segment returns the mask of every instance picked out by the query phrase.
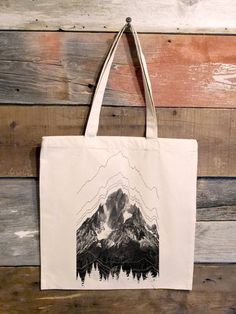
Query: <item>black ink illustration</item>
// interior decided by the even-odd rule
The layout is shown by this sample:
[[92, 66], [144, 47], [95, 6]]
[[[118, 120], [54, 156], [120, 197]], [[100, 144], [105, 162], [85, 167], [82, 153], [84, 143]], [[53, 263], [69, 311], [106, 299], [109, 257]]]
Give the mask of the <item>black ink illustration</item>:
[[120, 188], [107, 195], [105, 202], [98, 204], [91, 216], [85, 219], [77, 230], [76, 233], [77, 272], [77, 279], [81, 279], [82, 283], [86, 282], [86, 276], [91, 274], [93, 268], [99, 271], [100, 280], [107, 280], [110, 276], [118, 279], [121, 271], [139, 281], [140, 279], [145, 280], [149, 274], [154, 278], [159, 275], [159, 235], [156, 223], [151, 224], [147, 223], [145, 219], [139, 203], [132, 199], [127, 191]]
[[159, 275], [159, 237], [158, 212], [157, 208], [159, 199], [157, 187], [149, 184], [146, 182], [148, 171], [145, 179], [137, 164], [132, 164], [127, 156], [122, 151], [118, 151], [107, 157], [104, 163], [98, 165], [98, 167], [78, 189], [77, 194], [79, 206], [76, 212], [76, 278], [86, 287], [86, 280], [90, 277], [99, 275], [100, 281], [105, 281], [111, 279], [118, 279], [126, 277], [129, 280], [155, 280]]

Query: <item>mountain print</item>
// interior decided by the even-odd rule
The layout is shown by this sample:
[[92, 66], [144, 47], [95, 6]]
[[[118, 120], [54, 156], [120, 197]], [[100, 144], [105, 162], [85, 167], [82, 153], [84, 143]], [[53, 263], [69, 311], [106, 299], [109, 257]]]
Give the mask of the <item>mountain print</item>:
[[94, 269], [99, 271], [100, 280], [106, 280], [110, 277], [119, 279], [120, 271], [124, 272], [128, 277], [131, 276], [139, 281], [140, 279], [145, 280], [150, 274], [153, 278], [159, 276], [159, 235], [156, 224], [151, 225], [147, 224], [138, 205], [130, 200], [127, 194], [120, 188], [108, 195], [104, 203], [99, 205], [94, 213], [81, 224], [76, 233], [76, 240], [77, 246], [76, 250], [77, 256], [77, 279], [80, 279], [83, 284], [86, 282], [86, 276], [91, 274]]

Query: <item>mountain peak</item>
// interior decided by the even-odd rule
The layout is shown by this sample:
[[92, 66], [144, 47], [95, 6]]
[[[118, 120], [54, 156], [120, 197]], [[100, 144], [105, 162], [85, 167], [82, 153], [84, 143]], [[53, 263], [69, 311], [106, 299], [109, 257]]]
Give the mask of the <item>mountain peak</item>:
[[120, 188], [108, 196], [104, 205], [99, 205], [97, 210], [91, 217], [86, 219], [77, 231], [77, 272], [84, 283], [86, 272], [90, 273], [93, 265], [98, 267], [100, 273], [100, 277], [104, 279], [108, 278], [110, 273], [113, 274], [113, 268], [128, 269], [127, 277], [131, 269], [134, 277], [136, 273], [138, 280], [142, 274], [144, 280], [150, 271], [153, 277], [157, 276], [159, 269], [159, 237], [156, 225], [149, 226], [146, 222], [139, 207], [135, 204], [131, 204], [128, 195]]
[[128, 196], [124, 193], [123, 193], [122, 189], [118, 189], [118, 190], [109, 195], [105, 203], [109, 218], [107, 223], [110, 228], [113, 229], [124, 222], [123, 212], [124, 212], [126, 205], [128, 205], [129, 201]]

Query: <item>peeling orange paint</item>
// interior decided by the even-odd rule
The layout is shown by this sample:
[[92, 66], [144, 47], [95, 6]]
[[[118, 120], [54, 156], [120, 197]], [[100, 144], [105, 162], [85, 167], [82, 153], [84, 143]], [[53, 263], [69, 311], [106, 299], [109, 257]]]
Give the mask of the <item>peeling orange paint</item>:
[[[147, 62], [156, 106], [180, 107], [184, 106], [195, 107], [236, 107], [235, 79], [236, 77], [236, 59], [235, 55], [236, 47], [236, 38], [224, 36], [175, 35], [171, 35], [141, 34], [140, 39]], [[144, 104], [141, 71], [135, 71], [134, 65], [130, 61], [129, 50], [130, 48], [125, 39], [122, 44], [117, 50], [117, 56], [114, 60], [114, 65], [109, 78], [108, 85], [110, 92], [119, 93], [117, 97], [126, 103], [135, 104], [135, 103]], [[119, 64], [119, 54], [125, 54], [125, 59]], [[136, 59], [134, 63], [136, 67], [140, 67]], [[135, 46], [133, 44], [130, 49], [135, 50]]]

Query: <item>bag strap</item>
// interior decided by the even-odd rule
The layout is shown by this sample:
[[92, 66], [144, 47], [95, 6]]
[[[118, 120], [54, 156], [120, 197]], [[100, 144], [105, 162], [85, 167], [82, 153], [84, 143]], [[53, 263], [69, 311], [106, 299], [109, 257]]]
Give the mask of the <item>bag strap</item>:
[[137, 33], [132, 25], [128, 21], [122, 28], [118, 33], [115, 38], [113, 42], [103, 66], [95, 91], [88, 120], [85, 132], [85, 136], [92, 137], [97, 135], [101, 108], [107, 82], [111, 67], [118, 44], [123, 33], [128, 25], [133, 35], [138, 57], [141, 66], [142, 76], [144, 86], [146, 109], [146, 138], [157, 138], [158, 134], [157, 125], [157, 121], [154, 102], [152, 93], [151, 84], [146, 63], [145, 58], [142, 51], [140, 42]]

